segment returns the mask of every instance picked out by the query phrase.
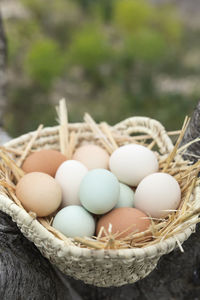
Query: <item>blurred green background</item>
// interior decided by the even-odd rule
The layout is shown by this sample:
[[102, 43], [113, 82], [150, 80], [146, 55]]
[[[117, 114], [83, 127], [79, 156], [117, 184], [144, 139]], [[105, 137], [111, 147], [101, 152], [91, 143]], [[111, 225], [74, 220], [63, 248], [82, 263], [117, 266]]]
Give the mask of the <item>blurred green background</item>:
[[16, 9], [13, 14], [8, 12], [3, 14], [8, 44], [8, 74], [7, 101], [5, 117], [5, 128], [13, 136], [35, 129], [41, 123], [48, 125], [56, 124], [55, 106], [63, 96], [67, 99], [70, 122], [81, 121], [84, 113], [88, 112], [98, 121], [106, 120], [109, 124], [114, 124], [129, 116], [139, 115], [152, 117], [162, 122], [167, 129], [171, 130], [180, 128], [185, 115], [191, 113], [195, 106], [200, 95], [200, 26], [195, 25], [181, 13], [179, 9], [166, 1], [162, 4], [145, 0], [73, 0], [15, 0]]

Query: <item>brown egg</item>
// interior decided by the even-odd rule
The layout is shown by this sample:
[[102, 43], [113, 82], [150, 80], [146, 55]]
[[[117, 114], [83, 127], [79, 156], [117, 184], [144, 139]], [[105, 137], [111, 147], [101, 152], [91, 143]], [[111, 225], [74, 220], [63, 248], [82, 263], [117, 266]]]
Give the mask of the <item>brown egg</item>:
[[63, 162], [67, 160], [67, 158], [62, 154], [59, 151], [48, 149], [46, 150], [41, 150], [34, 153], [28, 156], [24, 162], [22, 168], [26, 173], [35, 172], [42, 172], [50, 175], [54, 177], [56, 172], [58, 168]]
[[[147, 230], [151, 223], [147, 216], [143, 212], [139, 210], [134, 208], [125, 207], [121, 207], [113, 210], [108, 213], [100, 218], [97, 224], [96, 232], [97, 236], [99, 232], [101, 227], [103, 226], [106, 230], [108, 233], [109, 224], [112, 224], [112, 232], [113, 234], [118, 232], [118, 233], [122, 232], [117, 238], [121, 238], [125, 237], [133, 232], [141, 232]], [[127, 228], [128, 230], [124, 232]]]
[[75, 160], [77, 160], [84, 164], [89, 170], [101, 168], [106, 169], [108, 169], [109, 159], [109, 154], [102, 148], [96, 145], [90, 144], [86, 145], [85, 145], [78, 148], [75, 152], [72, 159]]
[[31, 211], [36, 213], [40, 217], [47, 216], [57, 210], [61, 203], [62, 195], [61, 188], [55, 179], [48, 175], [44, 173], [37, 172], [33, 172], [25, 175], [21, 178], [16, 187], [16, 195], [21, 202], [23, 206], [28, 212]]

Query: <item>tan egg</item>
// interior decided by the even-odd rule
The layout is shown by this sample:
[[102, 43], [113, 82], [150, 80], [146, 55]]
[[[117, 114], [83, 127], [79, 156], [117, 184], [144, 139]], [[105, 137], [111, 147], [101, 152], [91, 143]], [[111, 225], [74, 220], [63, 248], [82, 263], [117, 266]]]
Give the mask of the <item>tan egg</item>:
[[97, 236], [102, 226], [108, 232], [109, 227], [111, 223], [112, 226], [112, 234], [117, 233], [122, 233], [116, 238], [121, 238], [125, 237], [130, 234], [136, 232], [136, 233], [141, 232], [147, 230], [151, 223], [146, 214], [139, 210], [134, 208], [124, 207], [122, 207], [114, 209], [105, 215], [100, 218], [97, 224], [96, 233]]
[[61, 203], [62, 195], [61, 188], [54, 178], [53, 178], [47, 174], [38, 172], [33, 172], [27, 174], [21, 178], [16, 187], [16, 195], [21, 202], [24, 207], [28, 212], [31, 211], [36, 213], [40, 217], [48, 216], [52, 213], [57, 210]]
[[75, 160], [79, 161], [85, 165], [89, 170], [101, 168], [106, 169], [108, 169], [109, 160], [109, 156], [107, 152], [102, 148], [96, 145], [90, 144], [86, 145], [85, 145], [78, 148], [75, 152], [72, 159]]
[[62, 154], [58, 151], [49, 149], [44, 149], [31, 154], [26, 159], [23, 164], [22, 168], [26, 173], [35, 172], [42, 172], [50, 175], [54, 177], [56, 172], [58, 168], [63, 162], [67, 160], [67, 158]]

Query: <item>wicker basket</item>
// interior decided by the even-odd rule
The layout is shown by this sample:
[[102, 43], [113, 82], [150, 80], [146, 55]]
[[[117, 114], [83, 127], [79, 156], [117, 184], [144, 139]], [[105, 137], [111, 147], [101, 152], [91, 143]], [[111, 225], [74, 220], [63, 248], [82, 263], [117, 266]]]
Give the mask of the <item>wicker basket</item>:
[[[191, 234], [195, 229], [195, 225], [190, 226], [182, 232], [157, 244], [143, 248], [138, 248], [118, 250], [92, 250], [71, 245], [57, 238], [24, 210], [19, 207], [10, 199], [6, 196], [0, 195], [0, 209], [12, 217], [13, 221], [16, 222], [21, 231], [29, 240], [33, 242], [45, 257], [49, 259], [51, 263], [57, 266], [62, 272], [75, 278], [82, 280], [86, 283], [102, 287], [115, 286], [120, 286], [129, 283], [133, 283], [147, 276], [156, 266], [158, 261], [161, 256], [170, 252], [177, 247], [177, 242], [183, 243]], [[167, 154], [173, 149], [173, 144], [162, 125], [158, 121], [143, 117], [132, 117], [110, 128], [112, 132], [117, 132], [125, 137], [141, 132], [150, 135], [156, 143], [162, 155]], [[42, 130], [40, 135], [32, 147], [38, 150], [42, 148], [46, 148], [59, 149], [59, 127], [46, 128]], [[86, 141], [100, 144], [100, 140], [92, 132], [89, 126], [84, 123], [76, 123], [74, 124], [69, 124], [69, 131], [79, 132], [78, 146]], [[5, 144], [5, 146], [13, 147], [17, 149], [23, 149], [24, 145], [28, 143], [35, 132], [30, 132]], [[199, 188], [196, 187], [192, 195], [197, 204], [200, 200]], [[126, 138], [121, 144], [127, 143]]]

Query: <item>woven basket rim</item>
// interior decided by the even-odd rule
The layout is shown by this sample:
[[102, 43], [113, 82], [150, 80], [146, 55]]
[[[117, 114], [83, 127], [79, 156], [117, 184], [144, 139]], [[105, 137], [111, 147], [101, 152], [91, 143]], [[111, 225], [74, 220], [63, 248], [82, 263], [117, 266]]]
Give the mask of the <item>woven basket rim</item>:
[[[168, 253], [174, 249], [177, 243], [177, 239], [181, 244], [195, 231], [195, 224], [189, 227], [181, 233], [152, 245], [142, 248], [120, 249], [95, 249], [81, 248], [75, 245], [68, 245], [63, 241], [57, 238], [35, 219], [31, 216], [23, 209], [22, 209], [9, 198], [0, 194], [0, 199], [1, 203], [0, 208], [5, 212], [10, 212], [14, 221], [17, 221], [17, 225], [22, 226], [28, 226], [34, 229], [41, 238], [47, 238], [51, 240], [58, 252], [61, 250], [65, 252], [69, 255], [76, 257], [85, 257], [94, 256], [98, 257], [107, 253], [113, 258], [130, 258], [137, 257], [137, 259], [140, 257], [147, 257], [151, 258], [162, 255]], [[12, 213], [17, 214], [19, 218], [23, 224], [19, 225], [19, 220], [16, 220], [15, 217], [13, 218]], [[200, 189], [198, 186], [195, 191], [200, 194]]]
[[[196, 227], [195, 225], [191, 225], [182, 232], [175, 235], [162, 241], [158, 242], [153, 245], [147, 246], [145, 248], [109, 249], [94, 249], [82, 248], [75, 245], [68, 245], [63, 241], [57, 238], [42, 225], [24, 210], [14, 203], [14, 201], [5, 195], [0, 195], [0, 209], [10, 215], [20, 228], [24, 226], [31, 226], [37, 233], [40, 238], [47, 238], [53, 242], [59, 254], [59, 251], [66, 252], [66, 254], [76, 257], [101, 257], [107, 254], [113, 258], [123, 258], [130, 259], [135, 257], [140, 258], [148, 257], [151, 258], [169, 253], [176, 247], [178, 242], [181, 244], [194, 232]], [[152, 122], [162, 130], [168, 151], [172, 150], [173, 144], [162, 125], [159, 121], [146, 117], [131, 117], [111, 127], [117, 130], [120, 128], [126, 127], [128, 123], [133, 121], [148, 122]], [[5, 147], [10, 147], [16, 144], [19, 144], [30, 137], [36, 131], [31, 131], [11, 140], [3, 145]], [[57, 124], [56, 126], [43, 127], [41, 133], [50, 133], [57, 136], [59, 127]], [[87, 126], [87, 124], [80, 122], [78, 123], [70, 123], [68, 127]], [[200, 189], [198, 185], [193, 192], [194, 196], [200, 195]]]

